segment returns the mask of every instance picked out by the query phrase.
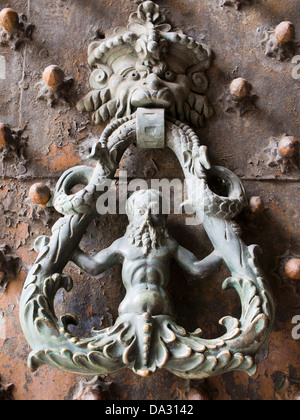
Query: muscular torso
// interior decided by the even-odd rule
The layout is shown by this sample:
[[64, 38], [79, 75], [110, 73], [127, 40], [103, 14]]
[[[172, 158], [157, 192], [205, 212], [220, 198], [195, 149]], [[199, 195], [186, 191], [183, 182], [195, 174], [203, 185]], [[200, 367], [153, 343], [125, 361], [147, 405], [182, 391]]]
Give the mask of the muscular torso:
[[152, 315], [173, 315], [172, 306], [166, 289], [170, 279], [170, 262], [178, 246], [175, 240], [166, 240], [165, 244], [157, 250], [153, 250], [146, 256], [143, 254], [142, 249], [132, 245], [128, 245], [128, 241], [125, 237], [126, 245], [121, 247], [122, 253], [124, 258], [122, 274], [123, 282], [127, 292], [125, 298], [121, 304], [119, 310], [120, 314], [129, 313], [143, 313], [148, 312]]

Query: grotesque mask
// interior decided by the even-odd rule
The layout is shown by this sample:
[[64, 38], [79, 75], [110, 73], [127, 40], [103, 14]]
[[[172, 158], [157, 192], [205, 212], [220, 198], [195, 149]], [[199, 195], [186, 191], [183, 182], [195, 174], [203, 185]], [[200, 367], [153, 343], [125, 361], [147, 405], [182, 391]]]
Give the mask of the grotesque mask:
[[102, 42], [93, 42], [89, 48], [89, 64], [95, 68], [90, 78], [90, 85], [93, 90], [82, 100], [78, 104], [78, 110], [83, 111], [94, 111], [93, 118], [96, 124], [108, 121], [114, 117], [119, 118], [133, 114], [138, 107], [165, 108], [169, 116], [188, 123], [198, 128], [203, 126], [205, 118], [210, 118], [212, 114], [212, 109], [206, 97], [202, 95], [208, 88], [208, 82], [204, 72], [209, 68], [211, 60], [211, 50], [204, 45], [197, 43], [194, 39], [179, 32], [172, 32], [171, 26], [166, 22], [166, 18], [160, 11], [159, 7], [152, 2], [146, 2], [139, 6], [137, 13], [132, 14], [127, 30], [119, 30], [116, 35]]

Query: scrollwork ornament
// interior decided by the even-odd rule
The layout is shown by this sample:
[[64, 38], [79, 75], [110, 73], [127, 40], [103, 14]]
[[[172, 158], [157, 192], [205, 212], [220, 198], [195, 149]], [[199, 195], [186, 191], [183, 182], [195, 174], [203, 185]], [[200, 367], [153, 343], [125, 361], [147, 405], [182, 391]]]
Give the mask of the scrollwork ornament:
[[[65, 172], [59, 180], [48, 206], [52, 206], [63, 216], [53, 227], [51, 237], [39, 237], [35, 244], [38, 257], [27, 278], [20, 303], [20, 317], [24, 333], [32, 349], [29, 359], [29, 366], [33, 372], [45, 364], [70, 372], [92, 376], [112, 373], [127, 367], [144, 378], [162, 368], [183, 378], [200, 379], [236, 370], [246, 371], [250, 376], [256, 372], [255, 356], [269, 337], [274, 321], [274, 305], [269, 285], [257, 261], [258, 246], [246, 246], [240, 236], [240, 231], [234, 219], [247, 204], [244, 189], [238, 177], [225, 168], [212, 166], [208, 158], [207, 149], [189, 126], [169, 114], [166, 120], [166, 146], [175, 153], [183, 169], [188, 189], [188, 200], [200, 220], [215, 249], [208, 257], [201, 261], [175, 241], [168, 232], [167, 217], [163, 212], [164, 198], [157, 190], [139, 190], [128, 199], [126, 209], [129, 221], [126, 233], [109, 247], [92, 257], [84, 253], [78, 246], [88, 226], [96, 216], [96, 204], [101, 192], [101, 184], [113, 178], [122, 157], [128, 147], [137, 142], [137, 116], [135, 112], [127, 116], [127, 112], [115, 112], [116, 119], [105, 130], [91, 151], [90, 159], [96, 161], [96, 167], [76, 167]], [[169, 266], [172, 259], [186, 272], [203, 279], [225, 263], [232, 275], [224, 281], [223, 289], [235, 289], [241, 301], [242, 311], [240, 319], [228, 316], [219, 321], [227, 331], [218, 339], [204, 339], [200, 328], [193, 332], [188, 332], [175, 321], [175, 312], [166, 288], [171, 280]], [[68, 314], [58, 318], [55, 313], [54, 304], [56, 294], [61, 287], [70, 292], [73, 286], [72, 279], [62, 272], [70, 260], [93, 277], [116, 265], [123, 264], [122, 279], [127, 292], [119, 308], [119, 315], [113, 326], [99, 331], [95, 328], [89, 338], [80, 338], [71, 333], [69, 326], [78, 324], [76, 316]], [[126, 39], [130, 39], [135, 49], [137, 35], [151, 37], [153, 43], [165, 39], [183, 39], [179, 33], [171, 33], [165, 18], [153, 2], [147, 1], [139, 6], [137, 14], [132, 15], [130, 29], [136, 32], [134, 36], [126, 33]], [[100, 66], [109, 64], [109, 45], [128, 48], [123, 37], [109, 40], [90, 49], [90, 62]], [[183, 45], [191, 52], [192, 62], [195, 58], [193, 50], [197, 49], [197, 61], [188, 66], [203, 71], [203, 63], [208, 59], [207, 50], [192, 40], [187, 40]], [[209, 179], [215, 175], [227, 186], [227, 195], [222, 197], [211, 190]], [[120, 78], [119, 95], [127, 98], [128, 92]], [[154, 113], [158, 102], [150, 95], [147, 100]], [[83, 101], [90, 107], [96, 101], [94, 93]], [[86, 186], [80, 192], [72, 194], [72, 188], [79, 184]], [[170, 93], [162, 90], [160, 100], [167, 101]], [[144, 56], [147, 63], [140, 63], [147, 75], [149, 62]], [[158, 70], [164, 67], [152, 56]], [[138, 86], [134, 82], [135, 90], [129, 95], [131, 100]], [[151, 72], [152, 83], [159, 83]], [[134, 69], [131, 79], [138, 77]]]
[[98, 69], [94, 70], [90, 77], [90, 84], [93, 89], [98, 89], [98, 90], [106, 88], [108, 84], [109, 77], [111, 76], [111, 72], [109, 68], [105, 66], [100, 66], [102, 67], [98, 67]]

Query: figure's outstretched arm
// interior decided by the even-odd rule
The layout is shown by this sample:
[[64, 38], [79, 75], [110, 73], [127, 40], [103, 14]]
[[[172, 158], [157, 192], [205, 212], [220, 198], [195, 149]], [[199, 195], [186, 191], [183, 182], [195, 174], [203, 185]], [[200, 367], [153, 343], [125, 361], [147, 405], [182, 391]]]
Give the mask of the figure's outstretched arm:
[[116, 265], [122, 263], [123, 257], [118, 246], [117, 247], [118, 241], [117, 241], [108, 248], [103, 250], [99, 253], [93, 257], [86, 254], [79, 248], [77, 248], [72, 257], [71, 261], [75, 263], [79, 267], [90, 275], [95, 276], [99, 275]]
[[207, 257], [201, 261], [192, 253], [179, 245], [177, 251], [175, 255], [175, 259], [182, 270], [191, 275], [199, 277], [203, 279], [210, 275], [220, 267], [223, 261], [222, 257], [215, 251]]

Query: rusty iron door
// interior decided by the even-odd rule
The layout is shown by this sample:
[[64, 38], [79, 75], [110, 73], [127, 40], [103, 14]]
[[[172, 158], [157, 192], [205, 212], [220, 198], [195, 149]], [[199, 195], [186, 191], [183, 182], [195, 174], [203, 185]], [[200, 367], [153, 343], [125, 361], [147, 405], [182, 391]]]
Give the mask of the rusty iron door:
[[[27, 367], [27, 358], [30, 350], [20, 326], [19, 307], [23, 285], [29, 270], [36, 258], [34, 242], [38, 236], [48, 235], [59, 214], [44, 205], [60, 176], [69, 168], [87, 163], [87, 152], [106, 127], [105, 121], [95, 125], [90, 112], [80, 113], [75, 104], [89, 91], [90, 68], [87, 61], [87, 47], [91, 42], [105, 39], [113, 28], [126, 27], [129, 17], [143, 1], [73, 0], [0, 0], [0, 9], [10, 8], [18, 12], [19, 25], [18, 34], [10, 35], [10, 26], [17, 18], [12, 13], [1, 19], [0, 62], [0, 151], [1, 155], [0, 216], [1, 235], [0, 256], [0, 399], [31, 400], [292, 400], [300, 400], [300, 279], [299, 174], [300, 48], [300, 10], [298, 0], [198, 1], [160, 0], [156, 2], [173, 26], [180, 28], [189, 36], [210, 46], [214, 53], [212, 65], [206, 73], [209, 81], [207, 96], [214, 112], [204, 125], [196, 130], [202, 144], [208, 146], [210, 159], [214, 164], [228, 168], [242, 180], [250, 203], [237, 219], [243, 231], [242, 237], [246, 244], [258, 244], [263, 250], [260, 262], [270, 282], [276, 305], [276, 321], [270, 339], [258, 355], [259, 369], [252, 378], [242, 372], [232, 372], [203, 381], [181, 379], [165, 371], [159, 371], [146, 378], [141, 378], [128, 369], [106, 376], [86, 378], [45, 366], [33, 374]], [[222, 282], [229, 274], [226, 268], [200, 282], [193, 281], [174, 265], [169, 290], [184, 328], [191, 331], [200, 326], [206, 338], [217, 338], [224, 330], [217, 322], [227, 314], [239, 317], [241, 307], [234, 291], [222, 291]], [[69, 262], [66, 272], [72, 276], [74, 283], [72, 295], [61, 289], [56, 296], [55, 307], [57, 314], [72, 313], [80, 319], [75, 333], [85, 337], [93, 327], [102, 328], [111, 327], [118, 315], [118, 307], [126, 294], [121, 282], [121, 269], [114, 268], [94, 279]], [[184, 180], [182, 169], [172, 152], [164, 149], [151, 150], [131, 147], [124, 156], [116, 176], [117, 185], [124, 170], [129, 181], [136, 179], [144, 180], [150, 185], [151, 180]], [[127, 223], [126, 215], [107, 215], [98, 216], [89, 227], [81, 245], [87, 252], [94, 253], [109, 246], [126, 231]], [[213, 250], [202, 226], [186, 226], [184, 216], [173, 211], [168, 220], [169, 230], [173, 237], [199, 258], [203, 258]], [[58, 66], [54, 73], [49, 66]], [[190, 106], [185, 115], [193, 112]]]

